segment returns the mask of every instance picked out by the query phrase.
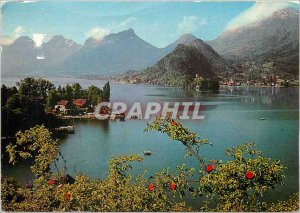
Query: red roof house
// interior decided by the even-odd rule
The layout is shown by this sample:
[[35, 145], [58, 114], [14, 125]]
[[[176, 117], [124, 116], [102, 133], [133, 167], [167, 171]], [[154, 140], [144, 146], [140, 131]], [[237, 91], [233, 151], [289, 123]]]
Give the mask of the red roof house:
[[70, 109], [68, 108], [72, 107], [69, 105], [72, 104], [68, 101], [66, 100], [62, 100], [58, 101], [54, 108], [56, 110], [58, 109], [59, 111], [65, 113], [63, 114], [67, 114]]
[[61, 100], [56, 103], [58, 104], [56, 105], [67, 106], [68, 102], [67, 100]]
[[73, 99], [73, 104], [78, 107], [80, 108], [84, 108], [87, 107], [87, 100], [85, 99], [75, 99], [74, 101]]

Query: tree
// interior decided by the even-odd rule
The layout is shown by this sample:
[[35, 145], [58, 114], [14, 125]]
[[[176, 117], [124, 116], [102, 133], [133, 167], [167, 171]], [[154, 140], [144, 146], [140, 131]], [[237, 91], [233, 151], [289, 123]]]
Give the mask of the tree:
[[[205, 140], [201, 140], [197, 134], [190, 131], [176, 120], [169, 116], [165, 117], [158, 117], [153, 123], [149, 124], [147, 130], [155, 130], [167, 133], [170, 139], [180, 141], [187, 149], [187, 153], [198, 158], [200, 165], [199, 169], [190, 168], [183, 165], [179, 166], [173, 171], [164, 169], [147, 178], [146, 171], [134, 178], [128, 173], [132, 169], [131, 162], [140, 162], [144, 159], [138, 155], [126, 155], [113, 157], [109, 162], [108, 176], [102, 180], [90, 178], [83, 174], [76, 175], [74, 184], [68, 184], [61, 179], [61, 172], [52, 173], [48, 169], [50, 164], [56, 161], [58, 154], [58, 144], [51, 139], [51, 134], [41, 125], [27, 131], [18, 133], [17, 138], [18, 143], [9, 145], [7, 149], [10, 155], [10, 161], [14, 164], [16, 159], [34, 159], [32, 169], [38, 177], [31, 188], [21, 188], [12, 179], [2, 178], [1, 188], [2, 192], [2, 208], [7, 211], [119, 211], [193, 211], [186, 203], [182, 202], [181, 198], [185, 196], [188, 190], [196, 199], [205, 193], [216, 202], [200, 201], [202, 211], [294, 211], [298, 208], [298, 196], [294, 196], [287, 201], [269, 204], [257, 202], [254, 206], [251, 199], [252, 195], [256, 196], [255, 192], [264, 192], [282, 180], [282, 167], [278, 161], [263, 157], [260, 152], [253, 149], [250, 144], [242, 145], [226, 150], [226, 154], [232, 158], [224, 163], [212, 159], [207, 167], [207, 160], [200, 156], [200, 146], [210, 144]], [[250, 168], [252, 175], [246, 175]], [[240, 196], [247, 192], [247, 197]], [[197, 183], [193, 182], [196, 177]], [[249, 159], [246, 155], [250, 155]]]
[[17, 86], [19, 87], [19, 90], [18, 90], [21, 95], [23, 95], [28, 98], [41, 97], [43, 98], [45, 104], [45, 102], [49, 91], [54, 89], [55, 88], [53, 84], [49, 81], [41, 78], [37, 79], [29, 77], [22, 80], [19, 81], [21, 82], [17, 82]]
[[166, 133], [170, 139], [179, 141], [187, 148], [187, 155], [196, 157], [200, 164], [198, 171], [200, 175], [197, 189], [191, 194], [198, 196], [205, 194], [209, 197], [218, 201], [213, 211], [260, 211], [262, 206], [258, 201], [259, 197], [269, 190], [274, 188], [278, 184], [282, 184], [284, 167], [279, 160], [274, 160], [263, 156], [261, 152], [253, 148], [254, 144], [246, 143], [230, 149], [226, 149], [226, 155], [234, 159], [229, 160], [224, 163], [219, 160], [213, 160], [207, 161], [200, 153], [200, 147], [204, 145], [208, 144], [207, 140], [201, 140], [197, 134], [182, 126], [175, 117], [174, 119], [170, 113], [165, 116], [158, 116], [154, 122], [148, 124], [146, 131], [153, 130]]
[[104, 86], [103, 89], [103, 101], [108, 102], [109, 102], [110, 98], [110, 85], [108, 81]]
[[15, 86], [11, 87], [7, 87], [4, 85], [2, 85], [1, 90], [1, 103], [2, 107], [5, 106], [8, 99], [8, 98], [12, 96], [18, 92], [16, 87]]
[[80, 84], [79, 83], [75, 83], [72, 85], [73, 93], [73, 98], [78, 99], [76, 98], [81, 98], [82, 94], [82, 88]]
[[101, 98], [103, 91], [97, 87], [93, 85], [88, 88], [86, 94], [87, 92], [87, 98], [90, 104], [93, 104], [91, 105], [95, 106], [99, 103], [99, 99]]
[[10, 143], [6, 148], [9, 155], [9, 162], [13, 164], [17, 163], [20, 159], [27, 160], [35, 160], [31, 168], [34, 174], [38, 177], [42, 176], [46, 176], [50, 171], [50, 165], [57, 159], [59, 151], [58, 150], [58, 146], [57, 142], [51, 138], [51, 132], [43, 126], [36, 126], [30, 129], [23, 132], [19, 131], [16, 135], [16, 143], [14, 144]]
[[[58, 147], [57, 143], [51, 140], [50, 135], [43, 127], [36, 127], [23, 133], [18, 133], [18, 140], [17, 145], [10, 145], [6, 148], [10, 155], [10, 162], [15, 163], [17, 158], [29, 159], [33, 158], [34, 162], [31, 168], [38, 177], [34, 182], [32, 188], [27, 189], [23, 189], [15, 184], [13, 180], [4, 178], [2, 180], [2, 200], [3, 208], [7, 211], [108, 211], [192, 211], [184, 202], [175, 202], [175, 200], [167, 196], [169, 186], [159, 182], [162, 177], [158, 176], [150, 184], [148, 179], [141, 175], [134, 179], [127, 172], [132, 168], [130, 162], [144, 160], [139, 155], [132, 155], [116, 156], [109, 161], [109, 172], [107, 178], [103, 180], [93, 180], [86, 176], [81, 174], [76, 176], [74, 184], [68, 184], [62, 181], [60, 173], [49, 173], [47, 169], [52, 162], [55, 162]], [[16, 195], [21, 199], [13, 199], [10, 195]], [[149, 187], [151, 184], [155, 184], [155, 188]]]
[[65, 88], [65, 98], [70, 101], [71, 99], [72, 101], [73, 95], [73, 90], [72, 85], [71, 87], [68, 83]]
[[48, 95], [47, 99], [46, 106], [49, 110], [53, 109], [56, 104], [60, 99], [58, 92], [54, 90], [51, 90]]

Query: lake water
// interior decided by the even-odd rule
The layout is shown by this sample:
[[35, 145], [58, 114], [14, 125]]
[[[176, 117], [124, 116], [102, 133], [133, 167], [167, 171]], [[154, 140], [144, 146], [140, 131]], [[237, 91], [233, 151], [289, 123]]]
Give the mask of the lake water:
[[[156, 101], [160, 102], [167, 101], [199, 101], [203, 105], [202, 114], [206, 116], [204, 120], [187, 120], [182, 123], [195, 131], [203, 138], [207, 139], [215, 146], [203, 148], [202, 154], [208, 159], [221, 159], [226, 160], [224, 153], [225, 148], [234, 146], [246, 142], [255, 142], [258, 149], [262, 150], [266, 156], [281, 160], [287, 168], [283, 186], [278, 187], [266, 197], [270, 200], [285, 199], [292, 193], [298, 191], [299, 167], [298, 149], [299, 115], [299, 106], [298, 101], [299, 95], [298, 88], [257, 88], [251, 87], [221, 88], [218, 93], [204, 92], [186, 92], [179, 89], [154, 86], [122, 84], [111, 83], [111, 94], [112, 100], [131, 102], [138, 101], [145, 103], [149, 101]], [[136, 174], [147, 169], [149, 175], [167, 167], [173, 168], [182, 163], [196, 167], [198, 164], [196, 160], [190, 157], [184, 158], [185, 153], [184, 146], [179, 142], [169, 140], [165, 135], [155, 132], [143, 133], [147, 122], [143, 120], [109, 121], [86, 120], [78, 121], [72, 121], [76, 128], [76, 133], [60, 141], [60, 150], [67, 162], [68, 173], [72, 175], [76, 172], [82, 172], [94, 178], [104, 178], [107, 174], [108, 160], [116, 155], [136, 153], [142, 155], [144, 150], [152, 150], [152, 156], [147, 156], [142, 163], [134, 163], [132, 173]], [[12, 167], [3, 167], [4, 175], [16, 176], [19, 180], [23, 181], [31, 177], [29, 170], [23, 164]], [[50, 79], [53, 83], [64, 85], [68, 83], [78, 82], [85, 88], [93, 84], [102, 87], [105, 82], [96, 80], [74, 79]], [[2, 83], [11, 86], [17, 79], [2, 79]], [[267, 120], [260, 120], [263, 116]]]

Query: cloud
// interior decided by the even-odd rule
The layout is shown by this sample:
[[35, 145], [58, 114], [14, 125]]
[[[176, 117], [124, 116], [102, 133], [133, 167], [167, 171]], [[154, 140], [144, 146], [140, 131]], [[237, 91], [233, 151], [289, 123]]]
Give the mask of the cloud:
[[14, 41], [14, 39], [8, 36], [2, 36], [1, 39], [1, 45], [6, 46], [12, 44]]
[[24, 4], [36, 2], [38, 1], [26, 0], [21, 0], [17, 2], [20, 3], [24, 3]]
[[45, 38], [46, 34], [33, 34], [33, 41], [35, 42], [35, 46], [38, 47], [40, 47], [42, 45]]
[[102, 40], [105, 36], [109, 34], [111, 32], [107, 29], [102, 28], [98, 27], [96, 27], [92, 29], [86, 33], [86, 36], [89, 37], [93, 38], [98, 41]]
[[207, 20], [203, 18], [204, 19], [201, 19], [196, 16], [184, 16], [182, 20], [177, 26], [177, 33], [180, 34], [192, 33], [198, 30], [199, 30], [199, 28], [205, 25], [207, 25]]
[[130, 17], [126, 19], [120, 23], [120, 27], [123, 28], [128, 28], [130, 24], [131, 24], [138, 21], [138, 19], [134, 17]]
[[14, 38], [17, 38], [21, 36], [25, 31], [25, 29], [21, 26], [17, 26], [14, 30]]
[[279, 10], [283, 9], [289, 6], [288, 2], [284, 3], [274, 3], [258, 2], [250, 8], [243, 12], [232, 20], [233, 21], [230, 21], [226, 28], [227, 29], [234, 29], [250, 24], [263, 20], [269, 17], [275, 12]]
[[17, 26], [13, 31], [13, 35], [11, 36], [1, 36], [1, 45], [2, 45], [6, 46], [11, 44], [19, 37], [23, 35], [26, 30], [21, 26]]

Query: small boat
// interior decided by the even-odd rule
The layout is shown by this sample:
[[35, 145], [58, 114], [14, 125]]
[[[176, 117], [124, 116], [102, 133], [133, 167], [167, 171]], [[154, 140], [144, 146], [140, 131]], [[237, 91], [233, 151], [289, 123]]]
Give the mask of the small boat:
[[67, 132], [71, 134], [75, 133], [75, 127], [73, 126], [67, 126]]
[[264, 117], [260, 118], [260, 120], [266, 120], [266, 118], [262, 118]]
[[147, 150], [145, 152], [144, 150], [144, 155], [151, 155], [152, 154], [151, 151]]
[[61, 131], [66, 132], [70, 134], [76, 133], [75, 132], [75, 127], [73, 126], [63, 126], [55, 129], [58, 131]]

